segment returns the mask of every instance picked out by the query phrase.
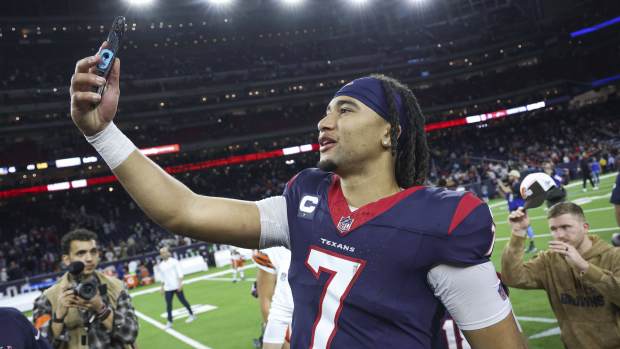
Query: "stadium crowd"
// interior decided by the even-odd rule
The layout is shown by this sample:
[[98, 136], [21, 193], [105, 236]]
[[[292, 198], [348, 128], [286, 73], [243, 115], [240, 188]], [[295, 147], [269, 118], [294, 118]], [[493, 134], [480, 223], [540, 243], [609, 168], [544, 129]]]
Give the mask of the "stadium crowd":
[[[579, 162], [584, 155], [597, 161], [604, 159], [602, 169], [605, 173], [615, 171], [620, 155], [617, 151], [619, 128], [615, 121], [615, 102], [574, 110], [555, 108], [505, 120], [494, 120], [482, 127], [471, 126], [431, 132], [430, 148], [432, 152], [431, 183], [455, 189], [459, 187], [470, 190], [487, 199], [498, 196], [495, 187], [498, 180], [503, 180], [511, 168], [523, 171], [540, 169], [544, 161], [551, 161], [559, 168], [565, 168], [566, 180], [579, 177]], [[160, 241], [176, 238], [150, 221], [127, 195], [115, 185], [39, 195], [28, 199], [14, 200], [0, 208], [3, 216], [8, 218], [1, 228], [0, 257], [0, 282], [59, 270], [58, 236], [76, 227], [83, 227], [97, 232], [100, 237], [103, 261], [117, 260], [156, 250]], [[177, 174], [177, 178], [199, 193], [250, 200], [255, 200], [280, 193], [288, 180], [301, 169], [314, 166], [317, 156], [311, 152], [293, 156]], [[170, 165], [235, 154], [239, 154], [313, 142], [316, 134], [304, 134], [277, 139], [201, 151], [160, 159]], [[182, 245], [190, 241], [177, 241]]]

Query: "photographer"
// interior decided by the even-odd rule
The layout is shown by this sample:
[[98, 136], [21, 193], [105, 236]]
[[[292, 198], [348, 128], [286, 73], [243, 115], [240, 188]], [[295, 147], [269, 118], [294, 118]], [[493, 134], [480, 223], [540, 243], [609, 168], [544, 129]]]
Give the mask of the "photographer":
[[61, 243], [63, 261], [70, 271], [65, 274], [51, 287], [35, 300], [33, 315], [35, 325], [49, 340], [55, 348], [69, 349], [78, 348], [132, 348], [138, 333], [138, 322], [130, 298], [121, 281], [107, 276], [95, 270], [99, 261], [99, 253], [96, 233], [83, 229], [76, 229], [63, 236]]

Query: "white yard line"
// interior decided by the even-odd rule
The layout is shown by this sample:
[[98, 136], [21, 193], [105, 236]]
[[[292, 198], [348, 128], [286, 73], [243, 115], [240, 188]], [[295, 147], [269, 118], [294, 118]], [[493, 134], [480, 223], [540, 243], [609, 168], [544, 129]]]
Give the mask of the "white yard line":
[[212, 349], [189, 337], [173, 329], [166, 329], [164, 325], [156, 320], [147, 316], [139, 311], [135, 310], [136, 316], [172, 336], [190, 346], [196, 349]]
[[[584, 210], [584, 213], [596, 212], [603, 211], [612, 210], [615, 208], [611, 205], [608, 205], [610, 206], [600, 208], [590, 209]], [[542, 215], [540, 216], [534, 216], [530, 217], [530, 221], [535, 220], [547, 219], [546, 218], [546, 216]], [[508, 222], [506, 221], [500, 221], [502, 222], [497, 222], [494, 224], [499, 225], [504, 224], [508, 224]]]
[[[227, 270], [225, 270], [211, 274], [209, 274], [192, 278], [183, 281], [183, 285], [190, 284], [196, 282], [210, 279], [225, 275], [233, 272], [232, 268]], [[148, 289], [139, 291], [131, 292], [130, 295], [132, 297], [153, 293], [160, 292], [160, 287], [153, 287]], [[239, 269], [243, 270], [256, 267], [256, 264], [251, 264]]]
[[535, 339], [552, 336], [559, 335], [561, 334], [560, 328], [558, 327], [556, 327], [551, 329], [540, 332], [529, 337], [527, 338], [531, 339]]
[[[563, 187], [568, 188], [570, 188], [575, 187], [582, 184], [582, 182], [578, 180], [576, 180], [573, 182]], [[506, 201], [504, 200], [499, 202], [489, 205], [490, 208], [493, 208], [498, 207], [503, 205], [507, 205]], [[614, 173], [607, 174], [600, 176], [600, 180], [604, 179], [618, 175], [615, 171]], [[609, 193], [608, 195], [602, 195], [601, 197], [609, 197]]]
[[517, 316], [517, 319], [520, 321], [531, 322], [550, 323], [557, 323], [557, 319], [553, 318], [530, 317], [524, 316]]
[[[618, 227], [609, 227], [611, 228], [606, 228], [590, 229], [589, 231], [590, 233], [594, 233], [610, 231], [616, 231], [620, 230], [620, 228]], [[552, 235], [548, 233], [546, 234], [536, 234], [534, 238], [548, 237]], [[504, 237], [500, 238], [496, 238], [495, 241], [503, 241], [510, 240], [510, 237]]]
[[[205, 281], [224, 281], [231, 282], [235, 279], [231, 278], [208, 278], [210, 279], [205, 279]], [[257, 280], [254, 278], [246, 278], [242, 280], [240, 280], [238, 279], [239, 282], [245, 281], [246, 282], [253, 282]]]
[[[136, 316], [159, 329], [174, 337], [195, 349], [213, 349], [173, 329], [166, 329], [164, 324], [136, 310]], [[184, 281], [184, 284], [190, 284], [198, 281], [211, 280], [217, 280], [221, 279], [225, 281], [232, 281], [232, 279], [217, 278], [220, 276], [232, 273], [232, 269], [227, 270], [192, 278]], [[138, 291], [131, 293], [132, 297], [158, 292], [160, 291], [160, 287], [154, 287], [149, 289]], [[255, 264], [251, 264], [242, 268], [243, 270], [255, 267], [257, 266]], [[251, 281], [248, 278], [247, 281]]]
[[[582, 185], [582, 180], [575, 180], [574, 182], [569, 184], [565, 186], [565, 188], [569, 188], [574, 187], [580, 185]], [[604, 179], [611, 177], [615, 177], [617, 175], [617, 171], [615, 171], [615, 172], [599, 176], [601, 180]]]

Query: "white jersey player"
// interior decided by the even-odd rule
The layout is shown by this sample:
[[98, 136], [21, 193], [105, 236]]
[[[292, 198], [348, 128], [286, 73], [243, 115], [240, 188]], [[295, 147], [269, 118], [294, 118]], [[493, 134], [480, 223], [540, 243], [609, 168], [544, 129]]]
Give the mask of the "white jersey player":
[[[288, 347], [288, 339], [290, 335], [290, 325], [292, 321], [293, 309], [293, 301], [291, 289], [288, 282], [288, 271], [290, 263], [291, 255], [290, 251], [283, 247], [275, 247], [262, 250], [252, 257], [260, 269], [259, 274], [265, 275], [257, 278], [259, 298], [264, 306], [268, 308], [267, 322], [263, 338], [263, 349], [278, 349]], [[270, 297], [272, 293], [270, 305], [268, 299], [263, 299]], [[271, 287], [273, 292], [269, 292]], [[275, 281], [275, 288], [273, 285]]]

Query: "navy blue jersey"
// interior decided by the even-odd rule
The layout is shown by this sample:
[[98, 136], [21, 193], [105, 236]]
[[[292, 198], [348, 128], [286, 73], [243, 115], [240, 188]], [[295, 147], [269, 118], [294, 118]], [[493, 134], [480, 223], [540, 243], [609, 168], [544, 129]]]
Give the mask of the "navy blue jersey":
[[285, 191], [292, 257], [289, 278], [294, 297], [292, 348], [437, 348], [432, 343], [440, 331], [445, 313], [444, 308], [427, 283], [427, 272], [437, 264], [472, 265], [489, 261], [494, 235], [492, 218], [488, 206], [472, 194], [422, 186], [413, 187], [364, 206], [351, 212], [340, 187], [340, 179], [335, 175], [315, 169], [308, 169], [301, 172], [288, 183]]
[[25, 316], [16, 309], [0, 307], [0, 348], [21, 349], [51, 349], [51, 347], [41, 335], [39, 331], [35, 329]]
[[434, 341], [433, 348], [452, 349], [471, 349], [471, 347], [462, 333], [454, 321], [453, 321], [448, 314], [443, 320], [443, 324], [440, 329], [440, 331], [435, 337]]
[[611, 203], [616, 205], [620, 205], [620, 173], [619, 173], [616, 178], [616, 180], [615, 187], [613, 188], [610, 200]]

